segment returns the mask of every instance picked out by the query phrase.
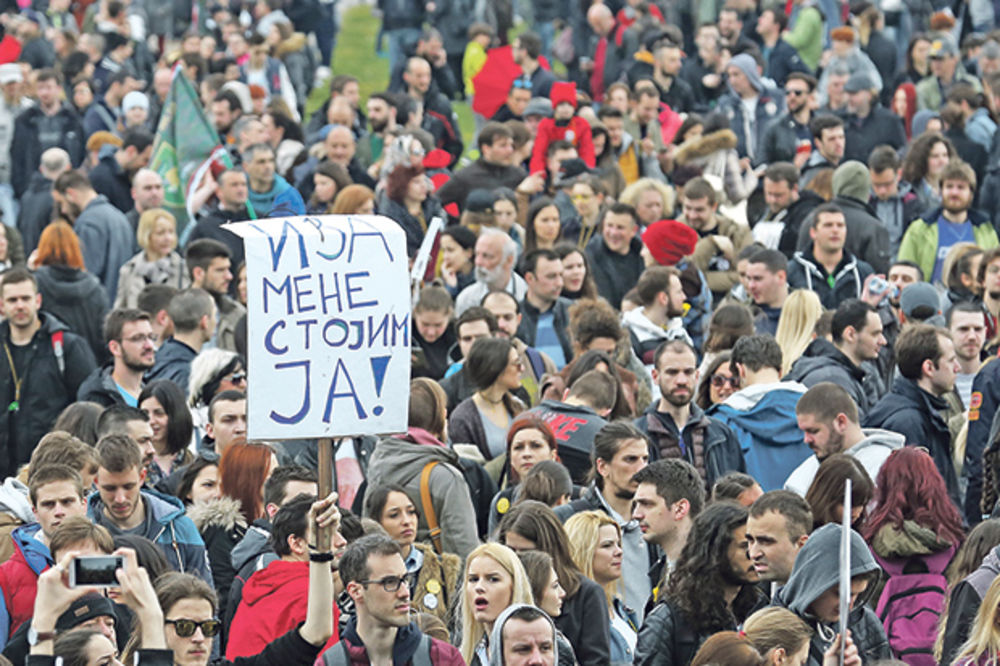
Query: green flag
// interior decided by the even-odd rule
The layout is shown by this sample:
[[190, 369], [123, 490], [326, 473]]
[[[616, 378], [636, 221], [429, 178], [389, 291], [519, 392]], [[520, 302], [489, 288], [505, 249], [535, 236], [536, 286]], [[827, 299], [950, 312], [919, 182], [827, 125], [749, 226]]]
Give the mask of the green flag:
[[226, 168], [233, 167], [228, 153], [222, 145], [214, 127], [207, 117], [194, 87], [178, 65], [174, 67], [171, 87], [166, 99], [158, 127], [149, 168], [158, 173], [164, 181], [164, 206], [176, 217], [179, 236], [188, 225], [195, 211], [190, 210], [191, 193], [196, 189], [213, 163]]

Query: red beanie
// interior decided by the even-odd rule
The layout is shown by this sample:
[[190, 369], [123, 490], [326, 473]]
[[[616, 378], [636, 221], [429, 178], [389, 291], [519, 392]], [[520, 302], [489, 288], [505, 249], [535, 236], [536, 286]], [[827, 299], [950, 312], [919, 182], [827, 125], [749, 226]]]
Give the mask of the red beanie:
[[676, 264], [683, 258], [692, 254], [699, 239], [697, 234], [690, 226], [675, 220], [660, 220], [648, 226], [642, 235], [641, 239], [659, 265], [672, 266]]
[[557, 81], [552, 84], [549, 97], [552, 103], [553, 109], [561, 103], [565, 102], [569, 103], [575, 108], [577, 107], [576, 84], [573, 82], [563, 82]]

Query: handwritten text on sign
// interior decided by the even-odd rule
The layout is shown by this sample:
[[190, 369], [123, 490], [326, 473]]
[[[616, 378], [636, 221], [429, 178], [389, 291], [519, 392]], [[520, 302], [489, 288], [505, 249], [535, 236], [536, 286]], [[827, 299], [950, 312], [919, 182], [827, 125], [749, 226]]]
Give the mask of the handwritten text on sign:
[[287, 439], [395, 432], [406, 430], [410, 355], [410, 302], [405, 234], [395, 222], [379, 216], [320, 216], [266, 219], [225, 226], [245, 239], [247, 263], [249, 397], [248, 418], [249, 437], [257, 439]]

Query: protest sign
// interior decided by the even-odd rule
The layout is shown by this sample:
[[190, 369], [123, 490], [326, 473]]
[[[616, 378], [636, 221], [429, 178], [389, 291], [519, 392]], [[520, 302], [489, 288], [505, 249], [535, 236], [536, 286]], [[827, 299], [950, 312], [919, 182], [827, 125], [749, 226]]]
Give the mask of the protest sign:
[[297, 439], [400, 432], [407, 428], [410, 369], [410, 293], [405, 234], [396, 222], [380, 216], [335, 216], [330, 215], [267, 219], [224, 225], [245, 240], [247, 267], [248, 329], [248, 436], [253, 439]]

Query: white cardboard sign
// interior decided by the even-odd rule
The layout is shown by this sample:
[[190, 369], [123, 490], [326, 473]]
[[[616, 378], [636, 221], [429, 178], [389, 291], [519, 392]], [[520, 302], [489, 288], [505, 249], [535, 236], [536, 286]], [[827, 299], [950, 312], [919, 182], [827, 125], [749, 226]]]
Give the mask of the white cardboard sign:
[[410, 293], [405, 234], [398, 224], [382, 216], [329, 215], [265, 219], [224, 225], [245, 240], [247, 268], [248, 330], [248, 436], [253, 439], [297, 439], [397, 432], [406, 431], [410, 372]]

